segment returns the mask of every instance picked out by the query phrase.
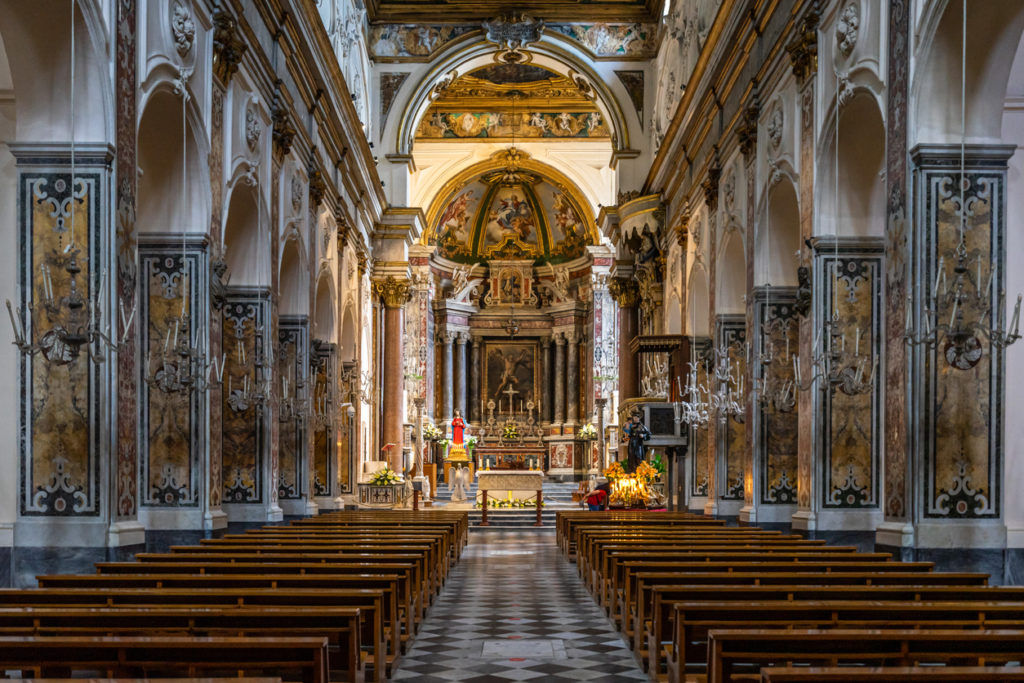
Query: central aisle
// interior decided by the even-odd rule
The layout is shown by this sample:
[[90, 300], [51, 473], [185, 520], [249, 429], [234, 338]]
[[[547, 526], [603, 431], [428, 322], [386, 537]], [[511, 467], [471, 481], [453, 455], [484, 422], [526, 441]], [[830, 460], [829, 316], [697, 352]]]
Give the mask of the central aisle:
[[587, 592], [572, 565], [559, 552], [552, 532], [530, 530], [519, 532], [471, 532], [469, 544], [435, 604], [430, 609], [409, 653], [402, 658], [393, 680], [488, 682], [521, 681], [571, 681], [606, 682], [647, 680], [624, 641]]

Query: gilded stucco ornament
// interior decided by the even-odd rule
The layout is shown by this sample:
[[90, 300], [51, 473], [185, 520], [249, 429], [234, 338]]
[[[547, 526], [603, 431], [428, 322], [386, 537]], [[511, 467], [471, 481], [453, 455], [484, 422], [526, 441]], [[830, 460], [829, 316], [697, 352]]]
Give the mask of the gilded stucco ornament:
[[390, 308], [400, 308], [408, 301], [410, 289], [410, 284], [408, 280], [404, 279], [398, 279], [392, 276], [388, 276], [385, 280], [376, 282], [374, 286], [375, 291], [382, 297], [385, 307]]

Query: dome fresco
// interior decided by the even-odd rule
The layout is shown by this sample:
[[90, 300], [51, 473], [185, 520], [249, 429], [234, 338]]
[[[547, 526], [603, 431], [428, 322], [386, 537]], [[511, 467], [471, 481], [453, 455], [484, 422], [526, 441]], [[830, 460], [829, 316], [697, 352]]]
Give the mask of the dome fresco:
[[461, 185], [446, 198], [431, 233], [430, 243], [438, 246], [440, 255], [455, 261], [473, 262], [495, 258], [532, 258], [539, 262], [559, 262], [583, 256], [585, 246], [590, 243], [588, 222], [576, 199], [548, 178], [532, 173], [519, 171], [510, 178], [499, 173], [485, 173]]

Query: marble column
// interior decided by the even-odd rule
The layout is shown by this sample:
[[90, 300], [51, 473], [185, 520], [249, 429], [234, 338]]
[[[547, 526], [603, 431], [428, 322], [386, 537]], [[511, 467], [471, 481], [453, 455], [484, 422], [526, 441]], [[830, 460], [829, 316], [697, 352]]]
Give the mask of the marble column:
[[541, 412], [540, 420], [543, 422], [551, 422], [553, 418], [553, 400], [552, 351], [551, 346], [553, 342], [551, 338], [541, 339], [542, 365]]
[[467, 348], [468, 334], [464, 333], [458, 333], [455, 340], [455, 376], [454, 389], [455, 393], [454, 404], [454, 408], [459, 410], [464, 419], [468, 417], [467, 404]]
[[567, 421], [572, 424], [578, 423], [579, 415], [580, 378], [579, 367], [579, 349], [580, 335], [570, 332], [567, 336], [568, 353], [566, 394], [567, 414]]
[[409, 286], [408, 280], [389, 277], [375, 284], [376, 291], [382, 298], [384, 306], [383, 335], [383, 393], [381, 410], [382, 416], [382, 436], [383, 444], [394, 444], [387, 456], [391, 468], [400, 472], [402, 464], [403, 424], [403, 390], [404, 386], [403, 349], [403, 306], [408, 296]]
[[558, 334], [555, 338], [554, 385], [554, 409], [553, 422], [560, 424], [564, 422], [565, 418], [565, 406], [566, 388], [565, 384], [566, 378], [565, 374], [566, 358], [566, 339], [564, 335]]
[[439, 420], [450, 421], [453, 415], [454, 401], [453, 381], [454, 377], [454, 365], [453, 350], [454, 334], [445, 332], [439, 336], [441, 365], [441, 380], [440, 395], [441, 399]]
[[469, 378], [468, 397], [470, 422], [479, 425], [482, 420], [480, 390], [481, 344], [479, 339], [474, 337], [471, 341], [470, 350], [470, 358], [468, 372]]
[[610, 289], [618, 305], [619, 347], [619, 396], [620, 404], [627, 399], [639, 396], [639, 357], [630, 348], [630, 342], [638, 333], [638, 306], [639, 294], [636, 282], [630, 279], [617, 279], [612, 282]]

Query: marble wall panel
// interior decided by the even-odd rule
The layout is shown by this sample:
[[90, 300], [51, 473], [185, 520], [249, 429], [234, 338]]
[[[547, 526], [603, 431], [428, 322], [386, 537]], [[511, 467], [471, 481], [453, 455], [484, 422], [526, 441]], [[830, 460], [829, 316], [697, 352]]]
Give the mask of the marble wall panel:
[[263, 473], [266, 447], [262, 412], [256, 402], [245, 391], [248, 380], [250, 393], [255, 391], [254, 361], [264, 350], [265, 323], [269, 306], [267, 297], [262, 293], [248, 293], [230, 292], [222, 313], [224, 344], [226, 355], [224, 378], [225, 389], [222, 407], [222, 469], [223, 502], [228, 503], [262, 503], [264, 498]]
[[[709, 496], [709, 476], [710, 470], [709, 455], [709, 442], [713, 435], [712, 427], [691, 427], [691, 496]], [[700, 386], [707, 386], [708, 380], [708, 364], [700, 358], [710, 347], [710, 339], [704, 338], [694, 338], [691, 345], [695, 366], [697, 370], [697, 381]]]
[[[334, 425], [332, 420], [314, 420], [312, 458], [311, 471], [311, 487], [313, 496], [332, 496], [332, 481], [337, 473], [334, 457]], [[311, 349], [311, 373], [313, 385], [312, 395], [314, 404], [314, 412], [328, 417], [334, 405], [333, 389], [333, 345], [319, 340], [314, 340]]]
[[[761, 401], [758, 407], [758, 438], [755, 445], [760, 479], [760, 505], [793, 505], [796, 501], [798, 434], [798, 417], [794, 405], [789, 405], [789, 395], [795, 400], [795, 388], [791, 387], [785, 399], [768, 403]], [[796, 313], [793, 309], [794, 295], [781, 296], [773, 292], [771, 296], [758, 299], [757, 316], [760, 327], [759, 355], [762, 360], [772, 359], [770, 363], [760, 363], [759, 376], [766, 384], [768, 392], [779, 395], [794, 378], [792, 359], [799, 346], [799, 325]]]
[[309, 408], [301, 403], [305, 386], [305, 373], [308, 344], [307, 338], [308, 322], [306, 318], [294, 318], [282, 317], [279, 323], [277, 360], [278, 366], [277, 376], [283, 381], [280, 389], [282, 399], [290, 401], [293, 407], [291, 412], [279, 410], [279, 472], [277, 484], [279, 498], [285, 500], [300, 499], [304, 493], [303, 480], [305, 468], [305, 417], [299, 412]]
[[[878, 508], [881, 482], [880, 468], [881, 446], [881, 391], [879, 382], [874, 381], [867, 392], [854, 392], [847, 383], [833, 384], [824, 392], [821, 429], [822, 471], [821, 505], [825, 508]], [[884, 274], [881, 254], [854, 255], [841, 246], [837, 252], [823, 254], [821, 264], [824, 287], [822, 319], [832, 319], [838, 336], [821, 342], [827, 348], [829, 343], [837, 343], [847, 362], [847, 371], [854, 372], [858, 364], [863, 364], [864, 382], [871, 380], [873, 369], [880, 365], [882, 325], [882, 278]]]
[[[724, 424], [719, 421], [723, 447], [722, 459], [724, 475], [719, 498], [723, 500], [744, 500], [744, 455], [746, 444], [746, 435], [745, 414], [728, 416]], [[719, 337], [726, 349], [734, 377], [744, 377], [746, 373], [746, 343], [745, 322], [742, 318], [737, 320], [720, 321]], [[734, 400], [743, 405], [743, 397], [734, 394]]]
[[[66, 305], [44, 306], [45, 291], [50, 290], [55, 303], [75, 291], [87, 301], [103, 277], [95, 259], [101, 244], [98, 226], [101, 219], [103, 183], [100, 173], [76, 171], [73, 188], [70, 173], [23, 171], [19, 177], [19, 202], [23, 230], [21, 267], [22, 309], [34, 308], [34, 315], [25, 315], [28, 338], [42, 349], [22, 366], [21, 390], [25, 430], [22, 435], [21, 514], [52, 516], [97, 516], [101, 513], [98, 442], [95, 408], [99, 405], [99, 382], [84, 346], [77, 350], [62, 343], [57, 331], [88, 326], [87, 316], [77, 321], [70, 319]], [[49, 284], [44, 282], [43, 271], [49, 272]]]

